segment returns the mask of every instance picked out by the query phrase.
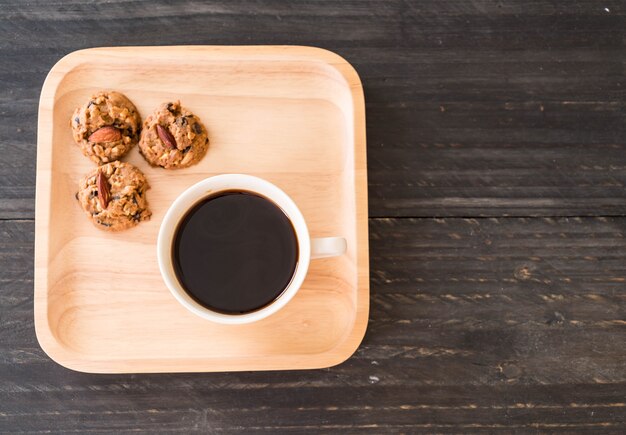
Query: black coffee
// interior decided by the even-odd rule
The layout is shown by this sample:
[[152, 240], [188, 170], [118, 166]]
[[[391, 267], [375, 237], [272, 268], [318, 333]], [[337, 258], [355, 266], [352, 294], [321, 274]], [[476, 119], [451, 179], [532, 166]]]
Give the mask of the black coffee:
[[290, 282], [297, 266], [298, 246], [294, 228], [285, 213], [271, 201], [255, 194], [241, 191], [228, 191], [203, 200], [194, 206], [182, 219], [176, 231], [173, 247], [174, 269], [180, 284], [192, 298], [202, 305], [212, 310], [228, 314], [242, 314], [260, 309], [277, 299]]

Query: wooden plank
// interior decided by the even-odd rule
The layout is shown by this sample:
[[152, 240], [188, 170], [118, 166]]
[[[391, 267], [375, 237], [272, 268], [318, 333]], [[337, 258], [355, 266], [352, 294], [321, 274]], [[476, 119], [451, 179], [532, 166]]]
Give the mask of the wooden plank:
[[0, 115], [0, 153], [13, 157], [0, 160], [0, 218], [33, 218], [36, 110], [40, 87], [49, 68], [66, 53], [89, 46], [159, 44], [298, 44], [320, 46], [334, 50], [355, 65], [365, 85], [368, 122], [370, 215], [375, 216], [524, 216], [623, 215], [626, 211], [626, 147], [623, 79], [625, 12], [619, 2], [578, 1], [574, 4], [540, 1], [495, 3], [491, 1], [412, 2], [408, 1], [289, 2], [218, 1], [207, 4], [188, 2], [184, 8], [168, 2], [33, 2], [1, 1], [0, 16]]
[[[496, 388], [477, 387], [460, 390], [454, 387], [409, 389], [371, 386], [351, 389], [346, 395], [346, 389], [337, 387], [259, 388], [242, 383], [239, 389], [215, 389], [211, 379], [193, 380], [184, 375], [179, 375], [167, 385], [173, 390], [159, 392], [152, 387], [155, 383], [143, 382], [135, 389], [136, 381], [110, 380], [107, 387], [87, 382], [92, 391], [48, 391], [46, 401], [41, 393], [17, 392], [11, 396], [2, 394], [2, 398], [11, 400], [3, 412], [6, 417], [0, 423], [0, 430], [20, 429], [31, 432], [42, 431], [52, 428], [61, 432], [96, 432], [123, 433], [133, 431], [164, 433], [178, 432], [313, 433], [363, 433], [367, 431], [377, 433], [441, 433], [490, 432], [508, 433], [515, 431], [568, 432], [589, 430], [617, 433], [624, 430], [623, 413], [624, 405], [617, 386], [586, 386], [585, 402], [575, 401], [581, 386], [519, 387], [503, 386]], [[537, 395], [554, 398], [546, 401], [533, 400]], [[60, 387], [71, 388], [66, 382], [58, 382]], [[446, 397], [456, 397], [451, 403]]]
[[[408, 366], [412, 357], [450, 354], [452, 360], [464, 359], [467, 363], [456, 367], [443, 362], [433, 367], [422, 380], [432, 383], [480, 383], [498, 376], [515, 378], [516, 382], [544, 384], [563, 383], [623, 382], [626, 378], [626, 367], [622, 362], [626, 353], [618, 344], [626, 339], [624, 310], [626, 302], [622, 289], [626, 281], [624, 220], [599, 218], [492, 219], [392, 219], [376, 220], [371, 223], [372, 269], [372, 297], [368, 344], [380, 348], [377, 353], [383, 358], [406, 360]], [[421, 378], [423, 373], [417, 370], [411, 376]]]
[[43, 431], [52, 427], [61, 431], [232, 431], [302, 433], [319, 432], [457, 432], [598, 431], [618, 433], [626, 430], [626, 354], [623, 348], [626, 300], [622, 291], [626, 276], [626, 221], [622, 218], [500, 219], [372, 219], [370, 223], [372, 284], [371, 323], [361, 349], [347, 362], [330, 370], [163, 375], [90, 375], [69, 371], [50, 361], [36, 345], [32, 320], [32, 221], [0, 221], [0, 262], [5, 266], [0, 272], [0, 432], [18, 428], [24, 431]]

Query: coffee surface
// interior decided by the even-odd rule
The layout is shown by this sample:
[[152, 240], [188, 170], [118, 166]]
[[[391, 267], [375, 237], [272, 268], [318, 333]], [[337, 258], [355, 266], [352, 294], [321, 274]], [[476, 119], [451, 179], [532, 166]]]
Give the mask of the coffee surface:
[[212, 310], [228, 314], [241, 314], [261, 309], [279, 297], [290, 282], [297, 266], [298, 246], [294, 228], [287, 216], [276, 204], [258, 195], [240, 191], [228, 191], [203, 200], [190, 209], [178, 225], [173, 244], [173, 263], [178, 280], [187, 293], [200, 304]]

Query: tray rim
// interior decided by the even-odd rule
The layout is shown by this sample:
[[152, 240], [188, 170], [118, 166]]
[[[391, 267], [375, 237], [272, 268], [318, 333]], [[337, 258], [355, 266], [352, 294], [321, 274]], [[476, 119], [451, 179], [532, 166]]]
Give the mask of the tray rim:
[[[362, 83], [354, 67], [341, 56], [329, 50], [311, 46], [289, 45], [174, 45], [170, 46], [135, 46], [86, 48], [69, 53], [59, 60], [49, 71], [42, 87], [38, 108], [35, 220], [34, 273], [34, 320], [36, 337], [44, 352], [55, 362], [71, 370], [88, 373], [156, 373], [297, 370], [327, 368], [344, 362], [354, 354], [364, 338], [369, 316], [369, 259], [365, 108]], [[155, 358], [118, 360], [80, 360], [80, 353], [67, 348], [58, 341], [50, 326], [48, 319], [48, 288], [49, 240], [52, 164], [52, 118], [56, 93], [66, 74], [80, 65], [84, 56], [99, 52], [113, 54], [120, 51], [142, 50], [149, 55], [162, 50], [196, 50], [260, 56], [280, 53], [290, 57], [300, 57], [304, 60], [322, 61], [340, 74], [346, 81], [352, 97], [354, 154], [354, 181], [357, 249], [355, 271], [357, 275], [355, 317], [351, 328], [337, 344], [328, 351], [313, 356], [314, 364], [303, 360], [300, 354], [285, 356], [286, 364], [271, 364], [266, 367], [224, 367], [216, 364], [216, 369], [177, 369], [171, 362], [163, 363], [165, 370], [152, 367], [140, 368], [141, 362], [154, 362]], [[43, 126], [47, 116], [49, 125]], [[108, 368], [107, 363], [115, 363]], [[164, 362], [165, 358], [155, 360]], [[341, 347], [340, 352], [334, 350]]]

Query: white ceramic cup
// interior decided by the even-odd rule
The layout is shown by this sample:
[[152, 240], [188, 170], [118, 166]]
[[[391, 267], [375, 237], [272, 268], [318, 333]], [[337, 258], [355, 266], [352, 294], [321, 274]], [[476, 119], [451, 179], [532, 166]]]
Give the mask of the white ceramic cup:
[[[193, 313], [205, 319], [224, 324], [245, 324], [263, 319], [283, 308], [295, 295], [304, 281], [311, 259], [322, 258], [342, 255], [346, 250], [346, 241], [343, 237], [310, 238], [307, 226], [301, 212], [291, 198], [279, 188], [269, 182], [254, 176], [239, 174], [224, 174], [205, 179], [188, 188], [172, 203], [161, 224], [157, 244], [157, 254], [160, 271], [164, 281], [174, 297], [186, 308]], [[188, 211], [201, 200], [229, 190], [241, 190], [257, 194], [268, 199], [280, 207], [292, 223], [298, 243], [298, 256], [296, 269], [290, 283], [277, 299], [259, 310], [242, 314], [226, 314], [213, 311], [201, 305], [188, 295], [179, 282], [174, 271], [172, 255], [172, 245], [178, 224]]]

